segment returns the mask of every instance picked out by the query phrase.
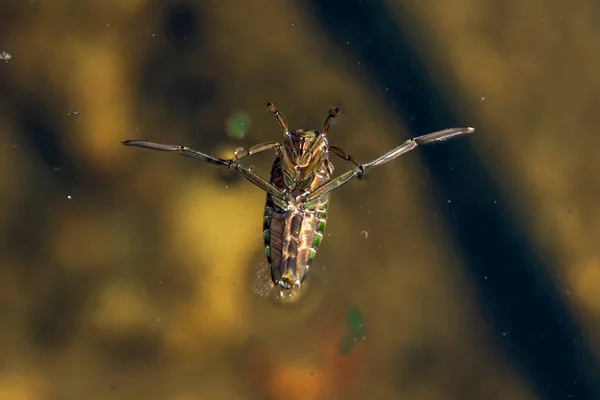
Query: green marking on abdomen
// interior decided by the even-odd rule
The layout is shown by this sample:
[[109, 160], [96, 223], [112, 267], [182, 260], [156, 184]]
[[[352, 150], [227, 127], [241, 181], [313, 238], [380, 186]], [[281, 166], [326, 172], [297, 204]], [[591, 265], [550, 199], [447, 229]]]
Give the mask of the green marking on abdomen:
[[320, 219], [318, 220], [317, 231], [323, 235], [325, 229], [326, 223], [326, 219]]
[[324, 205], [318, 210], [317, 217], [317, 231], [315, 232], [315, 236], [312, 244], [310, 253], [308, 259], [310, 263], [315, 255], [321, 243], [323, 238], [327, 215], [326, 205]]
[[270, 228], [271, 214], [271, 210], [266, 207], [263, 222], [263, 237], [265, 248], [266, 257], [268, 262], [271, 263], [270, 240]]
[[316, 254], [316, 249], [313, 247], [309, 249], [308, 262], [310, 264], [314, 258]]
[[316, 251], [319, 247], [321, 243], [323, 236], [321, 232], [317, 232], [313, 241], [312, 248]]

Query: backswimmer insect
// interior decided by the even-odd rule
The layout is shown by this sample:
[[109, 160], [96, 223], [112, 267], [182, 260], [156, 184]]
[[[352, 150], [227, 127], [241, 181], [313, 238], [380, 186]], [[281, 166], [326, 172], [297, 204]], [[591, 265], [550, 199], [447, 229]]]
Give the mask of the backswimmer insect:
[[[144, 140], [127, 140], [121, 143], [127, 146], [133, 146], [162, 151], [176, 151], [181, 155], [235, 170], [255, 185], [266, 192], [266, 202], [263, 221], [263, 230], [266, 258], [270, 267], [271, 285], [279, 290], [278, 296], [281, 301], [293, 301], [300, 295], [311, 264], [322, 241], [326, 223], [330, 192], [338, 188], [356, 177], [361, 178], [367, 170], [389, 162], [419, 146], [443, 141], [473, 132], [475, 128], [467, 127], [446, 129], [407, 140], [399, 146], [366, 163], [361, 163], [337, 146], [329, 145], [327, 136], [331, 121], [338, 113], [338, 108], [331, 109], [321, 131], [300, 129], [290, 131], [286, 120], [271, 102], [266, 107], [274, 116], [285, 133], [283, 144], [276, 142], [267, 142], [237, 149], [232, 159], [217, 158], [182, 145], [161, 144]], [[244, 157], [270, 150], [274, 150], [276, 154], [269, 181], [238, 161]], [[348, 170], [337, 177], [332, 177], [334, 168], [329, 157], [330, 153], [354, 164], [354, 168]]]

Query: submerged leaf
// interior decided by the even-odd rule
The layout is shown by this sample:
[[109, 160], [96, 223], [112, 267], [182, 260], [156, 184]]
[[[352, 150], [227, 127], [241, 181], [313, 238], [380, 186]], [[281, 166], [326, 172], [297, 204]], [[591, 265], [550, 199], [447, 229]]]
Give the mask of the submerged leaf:
[[365, 331], [363, 319], [361, 314], [359, 310], [355, 307], [351, 307], [347, 312], [346, 319], [347, 324], [349, 328], [350, 332], [356, 340], [365, 340]]
[[339, 344], [339, 348], [340, 354], [345, 355], [347, 355], [351, 350], [353, 348], [356, 341], [355, 337], [350, 333], [348, 333], [340, 340]]

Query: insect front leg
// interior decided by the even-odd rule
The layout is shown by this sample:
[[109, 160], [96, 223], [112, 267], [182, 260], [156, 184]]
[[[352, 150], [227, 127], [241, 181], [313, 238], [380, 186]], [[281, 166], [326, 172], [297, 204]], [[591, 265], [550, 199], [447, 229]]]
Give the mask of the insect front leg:
[[[344, 151], [344, 150], [336, 146], [329, 146], [329, 150], [330, 150], [336, 155], [343, 159], [352, 163], [362, 170], [364, 174], [364, 168], [362, 164], [352, 156]], [[359, 173], [358, 177], [360, 178], [361, 176]]]
[[279, 151], [281, 144], [277, 142], [266, 142], [247, 147], [241, 147], [235, 150], [234, 155], [232, 159], [234, 162], [242, 158], [247, 156], [257, 154], [266, 151], [274, 149], [277, 151]]
[[252, 183], [266, 192], [279, 199], [285, 200], [285, 194], [270, 183], [264, 178], [247, 167], [237, 162], [233, 159], [228, 160], [215, 157], [209, 155], [185, 146], [179, 145], [173, 145], [157, 143], [144, 140], [128, 140], [121, 143], [127, 146], [131, 146], [163, 151], [171, 151], [178, 152], [180, 155], [200, 160], [212, 164], [225, 166], [238, 172]]

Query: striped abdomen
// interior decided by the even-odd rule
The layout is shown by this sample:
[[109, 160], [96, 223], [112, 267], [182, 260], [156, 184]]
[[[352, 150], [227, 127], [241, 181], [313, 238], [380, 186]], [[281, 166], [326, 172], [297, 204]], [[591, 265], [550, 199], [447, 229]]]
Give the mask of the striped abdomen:
[[327, 214], [327, 203], [323, 204], [312, 210], [301, 210], [289, 211], [281, 209], [272, 203], [269, 199], [265, 208], [264, 225], [264, 240], [267, 259], [270, 265], [272, 279], [274, 283], [285, 288], [289, 288], [300, 285], [303, 281], [323, 238]]

